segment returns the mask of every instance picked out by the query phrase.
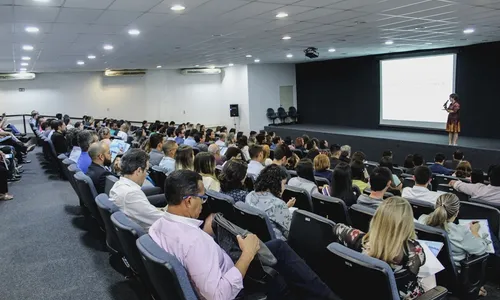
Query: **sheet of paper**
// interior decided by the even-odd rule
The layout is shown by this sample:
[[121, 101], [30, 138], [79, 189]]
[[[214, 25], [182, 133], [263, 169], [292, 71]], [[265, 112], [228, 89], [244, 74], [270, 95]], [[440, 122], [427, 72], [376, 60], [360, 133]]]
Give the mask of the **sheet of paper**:
[[424, 265], [421, 266], [417, 277], [424, 278], [434, 275], [444, 269], [444, 267], [439, 261], [434, 254], [430, 249], [425, 242], [420, 244], [426, 256], [426, 260]]
[[425, 243], [434, 255], [436, 258], [444, 245], [440, 242], [425, 240], [417, 240], [421, 245]]
[[471, 222], [475, 221], [479, 222], [480, 225], [479, 234], [482, 238], [487, 240], [488, 244], [487, 253], [495, 253], [494, 249], [490, 232], [488, 220], [486, 219], [460, 219], [459, 222], [460, 225], [465, 226], [469, 228]]
[[122, 140], [115, 139], [111, 142], [110, 146], [111, 160], [114, 161], [114, 160], [119, 153], [124, 153], [129, 150], [130, 146], [131, 145]]

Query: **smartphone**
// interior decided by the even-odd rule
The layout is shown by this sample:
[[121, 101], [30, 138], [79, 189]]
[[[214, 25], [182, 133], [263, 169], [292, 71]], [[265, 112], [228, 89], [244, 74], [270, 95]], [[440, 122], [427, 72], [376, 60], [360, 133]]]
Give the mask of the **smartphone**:
[[5, 158], [10, 159], [13, 157], [13, 154], [5, 154]]

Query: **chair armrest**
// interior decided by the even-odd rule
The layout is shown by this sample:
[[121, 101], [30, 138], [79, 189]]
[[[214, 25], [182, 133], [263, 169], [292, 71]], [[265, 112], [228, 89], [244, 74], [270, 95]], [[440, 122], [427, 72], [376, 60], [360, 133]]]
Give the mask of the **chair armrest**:
[[490, 254], [486, 253], [482, 255], [473, 255], [465, 259], [460, 262], [462, 268], [467, 267], [469, 267], [479, 263], [482, 263], [483, 261], [488, 259], [489, 255]]
[[440, 286], [436, 286], [436, 287], [426, 292], [420, 296], [415, 299], [418, 300], [432, 300], [445, 299], [447, 295], [448, 290], [445, 288]]
[[163, 194], [160, 187], [156, 187], [152, 186], [150, 187], [146, 187], [142, 188], [142, 190], [145, 194], [146, 196], [150, 196], [154, 195]]
[[468, 290], [472, 287], [477, 286], [481, 286], [485, 283], [486, 277], [486, 269], [489, 256], [490, 254], [486, 253], [482, 255], [474, 255], [469, 257], [465, 259], [460, 262], [461, 268], [459, 279], [461, 286]]

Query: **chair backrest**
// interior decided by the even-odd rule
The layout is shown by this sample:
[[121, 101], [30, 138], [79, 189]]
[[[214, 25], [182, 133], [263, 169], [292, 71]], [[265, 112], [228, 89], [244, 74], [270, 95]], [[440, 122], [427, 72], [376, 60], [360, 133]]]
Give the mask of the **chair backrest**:
[[160, 187], [162, 192], [164, 192], [165, 181], [166, 179], [166, 174], [162, 171], [160, 167], [156, 166], [153, 166], [150, 170], [150, 175], [154, 182], [156, 187]]
[[314, 213], [321, 216], [333, 221], [333, 222], [347, 224], [352, 224], [348, 213], [347, 207], [343, 200], [337, 198], [331, 197], [317, 193], [313, 193], [311, 197], [313, 208]]
[[97, 207], [95, 200], [98, 194], [97, 193], [93, 183], [91, 179], [81, 171], [74, 175], [76, 185], [79, 192], [80, 198], [83, 202], [85, 206], [90, 211], [91, 215], [97, 222], [101, 229], [104, 230], [104, 224], [100, 214]]
[[[334, 270], [338, 276], [329, 276], [322, 279], [336, 295], [345, 300], [370, 299], [383, 299], [398, 300], [400, 299], [393, 271], [387, 263], [364, 254], [355, 251], [336, 243], [332, 243], [326, 248], [330, 253], [324, 263], [330, 270]], [[363, 282], [363, 288], [353, 288], [353, 282]]]
[[154, 242], [149, 235], [144, 235], [137, 240], [137, 246], [141, 254], [141, 257], [147, 271], [152, 284], [159, 297], [157, 300], [196, 300], [198, 299], [188, 277], [186, 270], [175, 257], [169, 254]]
[[78, 196], [80, 199], [80, 192], [78, 191], [78, 187], [76, 186], [76, 182], [74, 178], [74, 175], [78, 172], [80, 172], [80, 170], [77, 165], [73, 163], [67, 167], [68, 177], [68, 179], [70, 182], [75, 191], [75, 192]]
[[297, 114], [297, 110], [294, 106], [290, 106], [288, 111], [289, 115], [295, 116]]
[[282, 107], [280, 107], [277, 109], [277, 113], [279, 116], [280, 117], [286, 116], [287, 114], [284, 108]]
[[275, 113], [274, 109], [272, 108], [268, 108], [266, 113], [267, 115], [271, 115]]
[[393, 174], [394, 174], [399, 177], [402, 177], [400, 176], [404, 173], [404, 169], [400, 167], [393, 167]]
[[416, 199], [404, 198], [407, 199], [410, 204], [412, 207], [414, 218], [417, 219], [422, 215], [424, 214], [428, 215], [434, 211], [435, 209], [433, 204], [429, 202]]
[[[385, 192], [383, 198], [384, 199], [386, 199], [394, 196], [395, 195], [389, 192]], [[363, 190], [363, 192], [364, 194], [369, 195], [371, 194], [371, 189], [368, 187]]]
[[304, 157], [304, 154], [302, 150], [298, 149], [293, 149], [292, 152], [296, 154], [300, 159]]
[[108, 195], [103, 193], [98, 195], [95, 199], [99, 212], [103, 220], [105, 228], [106, 234], [106, 243], [109, 250], [114, 253], [123, 254], [122, 248], [112, 222], [111, 219], [111, 215], [120, 210], [114, 203], [109, 200]]
[[296, 200], [294, 207], [304, 210], [312, 212], [313, 211], [313, 207], [310, 195], [309, 194], [305, 189], [300, 188], [287, 185], [286, 185], [284, 191], [282, 195], [282, 199], [286, 202], [290, 200], [294, 196]]
[[215, 213], [219, 212], [222, 213], [225, 218], [229, 220], [232, 220], [234, 216], [234, 199], [230, 196], [211, 190], [206, 190], [206, 194], [208, 197], [207, 203], [211, 213]]
[[470, 198], [467, 194], [460, 192], [456, 190], [452, 187], [447, 184], [439, 184], [437, 187], [437, 191], [440, 191], [448, 193], [452, 193], [456, 195], [457, 195], [461, 202], [462, 201], [469, 201], [469, 197]]
[[375, 209], [362, 205], [357, 204], [353, 204], [349, 209], [349, 213], [351, 221], [352, 226], [355, 228], [360, 230], [364, 232], [368, 232], [371, 219], [375, 213]]
[[290, 178], [293, 178], [298, 176], [296, 171], [294, 170], [287, 170], [287, 172], [290, 176]]
[[497, 237], [500, 237], [500, 213], [499, 209], [492, 206], [487, 203], [487, 202], [475, 199], [473, 199], [474, 202], [461, 202], [459, 214], [457, 219], [487, 219], [490, 228], [491, 234]]
[[404, 177], [403, 180], [403, 188], [408, 187], [412, 188], [415, 184], [415, 180], [413, 178], [409, 177]]
[[194, 155], [197, 155], [200, 151], [200, 149], [196, 147], [192, 147]]
[[321, 278], [331, 276], [332, 269], [325, 265], [324, 262], [328, 253], [326, 247], [331, 243], [335, 241], [336, 237], [333, 230], [335, 223], [332, 221], [312, 213], [298, 209], [293, 214], [289, 234], [287, 241], [289, 245], [299, 256], [303, 258], [308, 265]]
[[62, 170], [68, 180], [74, 189], [75, 189], [75, 184], [73, 176], [74, 175], [69, 173], [68, 167], [74, 163], [72, 160], [68, 159], [64, 159], [62, 162]]
[[245, 179], [244, 185], [247, 191], [253, 191], [254, 189], [254, 184], [256, 179], [255, 179], [254, 175], [250, 174], [247, 174], [247, 177]]
[[365, 165], [365, 167], [368, 173], [369, 174], [371, 175], [374, 169], [378, 167], [378, 163], [372, 162], [368, 162], [368, 161], [364, 163]]
[[111, 175], [107, 175], [109, 176], [106, 176], [105, 187], [105, 194], [109, 196], [110, 191], [115, 183], [120, 179], [115, 176]]
[[240, 202], [235, 203], [234, 208], [235, 212], [233, 220], [230, 220], [232, 223], [257, 235], [261, 241], [266, 242], [276, 238], [272, 225], [267, 215], [263, 212], [243, 202], [239, 201]]
[[325, 185], [330, 185], [330, 181], [326, 178], [317, 176], [315, 176], [315, 180], [318, 187], [323, 187]]

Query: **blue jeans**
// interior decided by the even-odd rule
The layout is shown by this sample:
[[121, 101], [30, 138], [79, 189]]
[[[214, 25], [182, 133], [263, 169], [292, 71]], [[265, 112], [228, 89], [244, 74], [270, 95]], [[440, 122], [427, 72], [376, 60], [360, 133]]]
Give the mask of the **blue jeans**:
[[8, 124], [7, 127], [11, 129], [13, 134], [19, 134], [20, 132], [14, 125], [10, 124]]
[[340, 299], [329, 288], [304, 261], [291, 249], [287, 243], [278, 239], [265, 242], [266, 245], [276, 258], [278, 262], [273, 268], [280, 274], [269, 283], [267, 300], [281, 299]]

